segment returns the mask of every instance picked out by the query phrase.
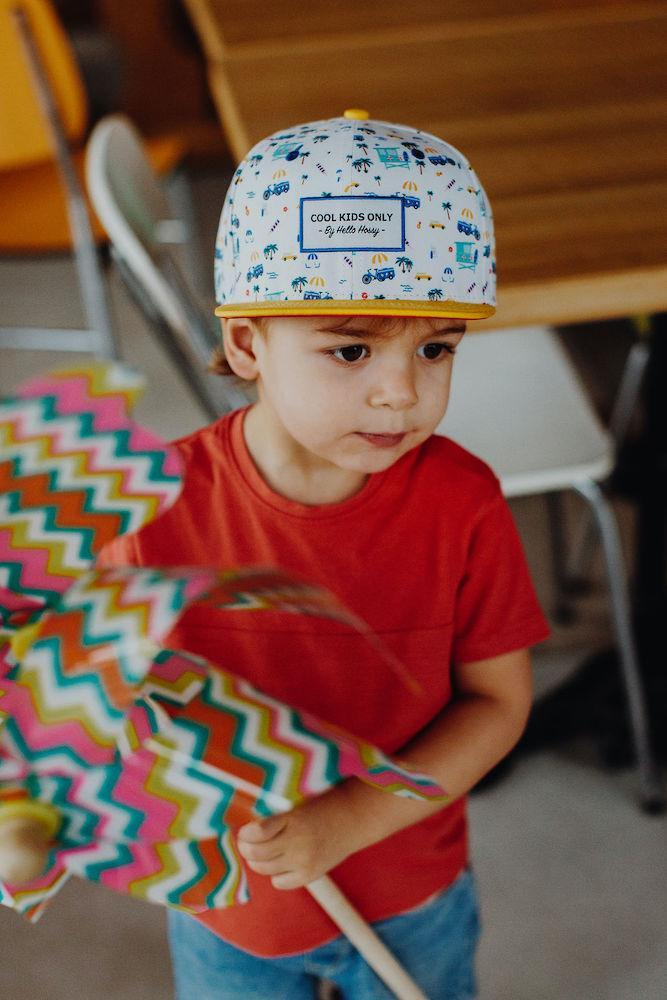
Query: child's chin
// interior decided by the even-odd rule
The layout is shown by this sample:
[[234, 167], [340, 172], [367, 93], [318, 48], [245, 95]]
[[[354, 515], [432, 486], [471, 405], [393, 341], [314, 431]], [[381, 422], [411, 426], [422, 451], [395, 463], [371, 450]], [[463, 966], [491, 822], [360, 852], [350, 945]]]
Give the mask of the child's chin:
[[405, 448], [395, 449], [382, 449], [368, 455], [358, 456], [355, 460], [351, 460], [347, 468], [353, 471], [370, 474], [386, 470], [402, 457], [406, 450]]

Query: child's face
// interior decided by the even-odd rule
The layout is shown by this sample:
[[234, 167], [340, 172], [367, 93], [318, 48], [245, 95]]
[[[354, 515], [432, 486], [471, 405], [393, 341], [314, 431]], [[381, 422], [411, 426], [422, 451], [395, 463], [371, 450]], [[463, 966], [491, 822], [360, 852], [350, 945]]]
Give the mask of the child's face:
[[427, 439], [445, 414], [449, 396], [454, 351], [466, 329], [462, 320], [364, 317], [272, 317], [267, 330], [252, 337], [261, 406], [267, 410], [275, 426], [309, 454], [342, 469], [371, 474], [388, 468], [401, 456]]

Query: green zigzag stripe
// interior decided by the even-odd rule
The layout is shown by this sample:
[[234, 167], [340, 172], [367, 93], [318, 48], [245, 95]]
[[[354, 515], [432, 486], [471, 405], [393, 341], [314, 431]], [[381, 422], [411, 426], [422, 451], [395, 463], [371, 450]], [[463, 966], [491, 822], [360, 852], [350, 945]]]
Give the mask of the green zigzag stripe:
[[[145, 450], [131, 450], [128, 444], [134, 428], [119, 428], [114, 431], [99, 431], [94, 428], [94, 422], [97, 415], [94, 411], [88, 411], [75, 414], [60, 414], [56, 408], [59, 399], [54, 396], [44, 396], [43, 401], [43, 419], [46, 424], [50, 421], [57, 421], [61, 423], [71, 421], [79, 426], [79, 436], [82, 440], [99, 439], [113, 440], [116, 444], [115, 456], [120, 458], [125, 456], [138, 459], [142, 458], [147, 460], [151, 475], [157, 481], [171, 482], [176, 483], [180, 482], [180, 476], [176, 475], [167, 476], [164, 472], [165, 453], [161, 449]], [[55, 452], [53, 457], [57, 460], [58, 456]]]
[[[49, 603], [53, 601], [56, 595], [53, 590], [44, 590], [40, 588], [29, 587], [24, 587], [21, 582], [21, 576], [23, 569], [23, 562], [6, 562], [0, 561], [0, 570], [6, 570], [8, 575], [7, 583], [3, 585], [6, 589], [19, 596], [25, 596], [46, 601], [46, 605], [37, 609], [39, 616], [48, 608]], [[8, 608], [0, 603], [0, 618], [3, 618], [10, 613]]]
[[[10, 513], [27, 515], [38, 512], [44, 515], [41, 531], [49, 532], [53, 535], [77, 536], [79, 540], [79, 555], [90, 563], [94, 558], [93, 544], [95, 537], [95, 529], [82, 526], [75, 527], [59, 524], [57, 520], [60, 510], [58, 504], [39, 504], [35, 506], [25, 506], [22, 502], [22, 491], [18, 488], [5, 494]], [[84, 489], [80, 486], [70, 486], [63, 487], [50, 487], [52, 493], [86, 493], [86, 500], [82, 505], [83, 511], [100, 516], [108, 515], [119, 517], [122, 526], [118, 533], [122, 534], [127, 530], [130, 512], [119, 509], [96, 509], [92, 503], [88, 505], [88, 494], [94, 491], [88, 488]], [[13, 526], [7, 525], [7, 529], [11, 532]], [[117, 502], [122, 503], [122, 497]]]
[[[74, 781], [73, 776], [57, 775], [31, 775], [30, 791], [34, 798], [50, 802], [59, 808], [63, 816], [63, 826], [58, 839], [77, 846], [92, 841], [98, 834], [96, 829], [101, 819], [105, 819], [109, 813], [103, 808], [106, 802], [113, 811], [114, 820], [119, 823], [122, 816], [124, 825], [122, 834], [129, 842], [137, 839], [140, 826], [145, 817], [144, 812], [124, 802], [118, 802], [113, 796], [113, 792], [122, 771], [116, 763], [105, 767], [98, 767], [91, 769], [103, 780], [95, 786], [99, 789], [97, 795], [103, 806], [97, 811], [79, 800], [73, 801], [70, 794]], [[72, 832], [73, 828], [78, 831], [75, 837]]]
[[[170, 720], [186, 731], [194, 738], [196, 748], [191, 755], [193, 764], [181, 767], [184, 775], [195, 782], [214, 788], [220, 796], [219, 803], [213, 810], [208, 821], [212, 828], [222, 828], [226, 825], [224, 817], [234, 796], [234, 789], [225, 784], [222, 779], [217, 780], [212, 776], [201, 771], [197, 766], [197, 760], [203, 758], [209, 735], [207, 728], [189, 719], [182, 717]], [[170, 801], [173, 801], [174, 793], [169, 785]], [[168, 768], [173, 773], [175, 765], [170, 763]], [[159, 771], [160, 777], [167, 768], [161, 767]], [[197, 796], [189, 795], [189, 799]], [[161, 786], [156, 783], [158, 790]]]
[[[190, 841], [188, 844], [188, 853], [195, 865], [196, 869], [191, 878], [174, 887], [165, 897], [172, 904], [178, 905], [182, 896], [190, 889], [195, 887], [207, 874], [207, 866], [205, 861], [202, 857], [197, 841]], [[229, 864], [227, 864], [227, 872], [229, 875]], [[223, 858], [227, 863], [227, 857]]]
[[98, 795], [100, 799], [113, 805], [115, 814], [119, 811], [127, 815], [127, 822], [125, 828], [125, 836], [131, 840], [138, 840], [139, 830], [145, 819], [145, 811], [134, 807], [125, 801], [119, 802], [113, 795], [116, 785], [121, 776], [122, 765], [115, 763], [99, 769], [104, 776]]
[[[159, 485], [161, 483], [178, 485], [181, 477], [177, 474], [166, 475], [164, 468], [167, 457], [164, 450], [158, 447], [148, 450], [130, 447], [130, 441], [134, 428], [119, 428], [113, 431], [98, 431], [93, 427], [96, 414], [89, 412], [74, 414], [59, 414], [55, 408], [56, 397], [44, 397], [42, 419], [45, 425], [41, 440], [45, 442], [53, 440], [53, 436], [48, 427], [49, 421], [79, 425], [76, 429], [82, 444], [79, 454], [91, 454], [85, 443], [104, 440], [112, 443], [112, 454], [117, 459], [127, 458], [133, 464], [148, 467], [148, 476], [144, 473], [147, 483]], [[54, 492], [70, 487], [71, 483], [61, 484], [59, 478], [62, 474], [62, 469], [55, 464], [55, 468], [42, 470], [42, 474], [46, 475]], [[32, 470], [22, 471], [24, 460], [19, 454], [12, 462], [12, 466], [18, 477], [33, 474]], [[66, 456], [59, 455], [56, 450], [52, 448], [45, 457], [45, 461], [50, 460], [54, 463], [62, 463]], [[86, 499], [94, 497], [95, 491], [93, 483], [85, 488]], [[96, 507], [84, 508], [88, 512], [95, 512]], [[91, 471], [90, 476], [101, 475]]]
[[305, 724], [296, 710], [290, 709], [289, 715], [291, 728], [308, 739], [309, 743], [316, 739], [321, 745], [326, 755], [326, 765], [323, 771], [326, 780], [331, 786], [339, 783], [343, 777], [338, 765], [339, 757], [339, 751], [334, 741], [330, 740], [308, 728]]
[[[108, 619], [110, 631], [100, 634], [92, 634], [87, 627], [88, 620], [94, 621], [96, 613], [99, 619], [100, 602], [95, 599], [95, 585], [89, 590], [81, 590], [75, 582], [71, 589], [61, 596], [60, 607], [62, 612], [76, 612], [83, 615], [83, 635], [81, 639], [82, 645], [93, 647], [105, 644], [112, 644], [125, 635], [118, 628], [117, 623], [119, 619], [128, 620], [137, 619], [137, 609], [125, 608], [119, 604], [114, 604], [112, 614]], [[169, 612], [176, 617], [183, 609], [186, 603], [185, 589], [190, 580], [164, 577], [160, 570], [147, 570], [142, 568], [133, 573], [133, 578], [142, 579], [144, 588], [155, 582], [161, 588], [161, 597], [165, 598], [165, 591], [170, 591]], [[107, 590], [103, 584], [96, 592], [103, 593]], [[128, 670], [128, 676], [133, 676], [132, 672]]]
[[[174, 780], [174, 766], [168, 758], [158, 756], [150, 770], [149, 775], [143, 786], [145, 792], [152, 794], [174, 806], [177, 811], [169, 833], [178, 839], [180, 834], [173, 832], [184, 824], [187, 826], [188, 819], [201, 805], [201, 798], [195, 790], [184, 787], [184, 781], [179, 787]], [[185, 777], [190, 777], [194, 782], [201, 784], [200, 776], [192, 766], [179, 769]], [[229, 801], [229, 790], [205, 779], [204, 784], [212, 784], [218, 793], [223, 792]], [[214, 827], [213, 819], [208, 818], [209, 825]], [[224, 814], [225, 802], [221, 810]], [[220, 808], [214, 811], [216, 815]]]
[[[47, 679], [53, 682], [53, 686], [61, 690], [69, 689], [73, 691], [78, 688], [92, 690], [96, 699], [103, 707], [112, 723], [120, 721], [125, 715], [124, 711], [117, 708], [108, 701], [105, 690], [98, 674], [93, 671], [72, 675], [63, 673], [62, 665], [63, 659], [60, 648], [62, 639], [59, 635], [40, 636], [31, 648], [31, 651], [46, 650], [49, 654], [49, 664], [51, 668], [51, 676]], [[37, 671], [29, 668], [30, 661], [27, 657], [23, 665], [19, 665], [14, 672], [18, 681], [28, 669], [33, 677], [39, 678], [39, 702], [36, 706], [41, 718], [51, 716], [48, 708], [49, 692], [41, 671]], [[61, 707], [56, 710], [55, 717], [59, 719]], [[94, 712], [90, 717], [96, 722]], [[80, 704], [80, 699], [73, 700]], [[34, 684], [30, 688], [34, 692]]]
[[206, 902], [209, 908], [220, 907], [219, 897], [220, 891], [224, 892], [226, 905], [231, 905], [237, 901], [245, 901], [249, 898], [245, 876], [241, 861], [236, 851], [230, 832], [226, 831], [223, 835], [219, 847], [220, 853], [224, 856], [228, 866], [228, 874], [218, 886], [207, 895]]
[[[236, 710], [227, 705], [224, 708], [236, 721], [232, 746], [233, 753], [240, 759], [251, 763], [261, 768], [265, 775], [262, 785], [263, 790], [270, 790], [277, 769], [275, 764], [254, 754], [243, 746], [248, 726], [247, 714], [244, 714], [242, 710]], [[212, 697], [210, 679], [207, 679], [201, 692], [200, 696], [203, 702], [213, 708], [220, 708], [219, 703]]]
[[77, 755], [69, 744], [61, 743], [46, 747], [41, 747], [36, 751], [25, 741], [13, 718], [8, 717], [5, 722], [4, 727], [7, 733], [16, 744], [22, 757], [27, 761], [34, 764], [41, 764], [53, 757], [63, 757], [72, 762], [73, 769], [90, 768], [89, 762]]
[[105, 871], [129, 864], [133, 861], [133, 856], [129, 845], [116, 842], [112, 844], [106, 841], [104, 846], [108, 845], [114, 848], [116, 855], [114, 858], [108, 856], [103, 860], [95, 861], [91, 861], [81, 866], [80, 870], [83, 876], [88, 879], [94, 881], [101, 881], [102, 876]]

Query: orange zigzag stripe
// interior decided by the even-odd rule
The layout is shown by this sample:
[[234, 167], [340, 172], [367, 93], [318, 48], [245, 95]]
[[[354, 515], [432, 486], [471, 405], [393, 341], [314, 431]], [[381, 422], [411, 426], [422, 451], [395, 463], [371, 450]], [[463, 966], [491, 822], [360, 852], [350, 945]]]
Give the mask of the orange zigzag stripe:
[[[39, 437], [27, 439], [9, 434], [10, 443], [20, 446], [28, 441], [40, 447], [40, 458], [56, 462], [67, 459], [74, 467], [74, 475], [88, 480], [85, 485], [89, 490], [94, 487], [94, 479], [106, 479], [112, 487], [108, 492], [111, 500], [120, 499], [128, 495], [123, 488], [123, 481], [127, 479], [133, 462], [140, 464], [145, 460], [143, 456], [135, 456], [131, 452], [126, 455], [118, 456], [117, 460], [124, 459], [129, 463], [127, 468], [91, 468], [89, 462], [98, 463], [100, 458], [99, 441], [91, 440], [87, 446], [85, 438], [80, 441], [76, 452], [58, 452], [54, 445], [54, 438], [47, 433]], [[4, 491], [17, 487], [17, 480], [12, 477], [10, 463], [1, 463], [0, 468], [0, 487]], [[19, 483], [28, 483], [34, 478], [36, 488], [40, 481], [44, 483], [43, 492], [46, 497], [51, 495], [47, 477], [43, 472], [19, 478]], [[140, 494], [129, 493], [134, 501], [155, 505], [154, 493], [144, 492]], [[159, 491], [165, 488], [162, 483], [157, 483], [154, 488]], [[150, 490], [151, 483], [144, 483], [145, 490]], [[39, 496], [37, 493], [34, 503], [39, 504]], [[76, 487], [76, 479], [72, 485]]]
[[[121, 526], [121, 515], [112, 510], [104, 511], [84, 509], [84, 503], [90, 502], [83, 487], [64, 491], [53, 491], [49, 484], [49, 477], [45, 474], [36, 474], [16, 480], [9, 477], [4, 481], [0, 473], [0, 492], [6, 492], [10, 489], [20, 494], [20, 507], [25, 510], [47, 508], [56, 511], [55, 524], [61, 528], [68, 528], [83, 532], [88, 530], [103, 533], [100, 545], [114, 537], [119, 533]], [[111, 479], [111, 472], [104, 475]], [[116, 489], [116, 497], [120, 493]]]

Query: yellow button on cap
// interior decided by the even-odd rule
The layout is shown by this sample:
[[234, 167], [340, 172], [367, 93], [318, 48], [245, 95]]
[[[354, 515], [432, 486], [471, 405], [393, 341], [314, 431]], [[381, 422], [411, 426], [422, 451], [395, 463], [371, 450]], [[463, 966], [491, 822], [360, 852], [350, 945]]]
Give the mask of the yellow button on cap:
[[355, 108], [350, 109], [346, 109], [344, 112], [343, 117], [348, 119], [359, 120], [364, 120], [369, 118], [369, 112], [363, 109]]

